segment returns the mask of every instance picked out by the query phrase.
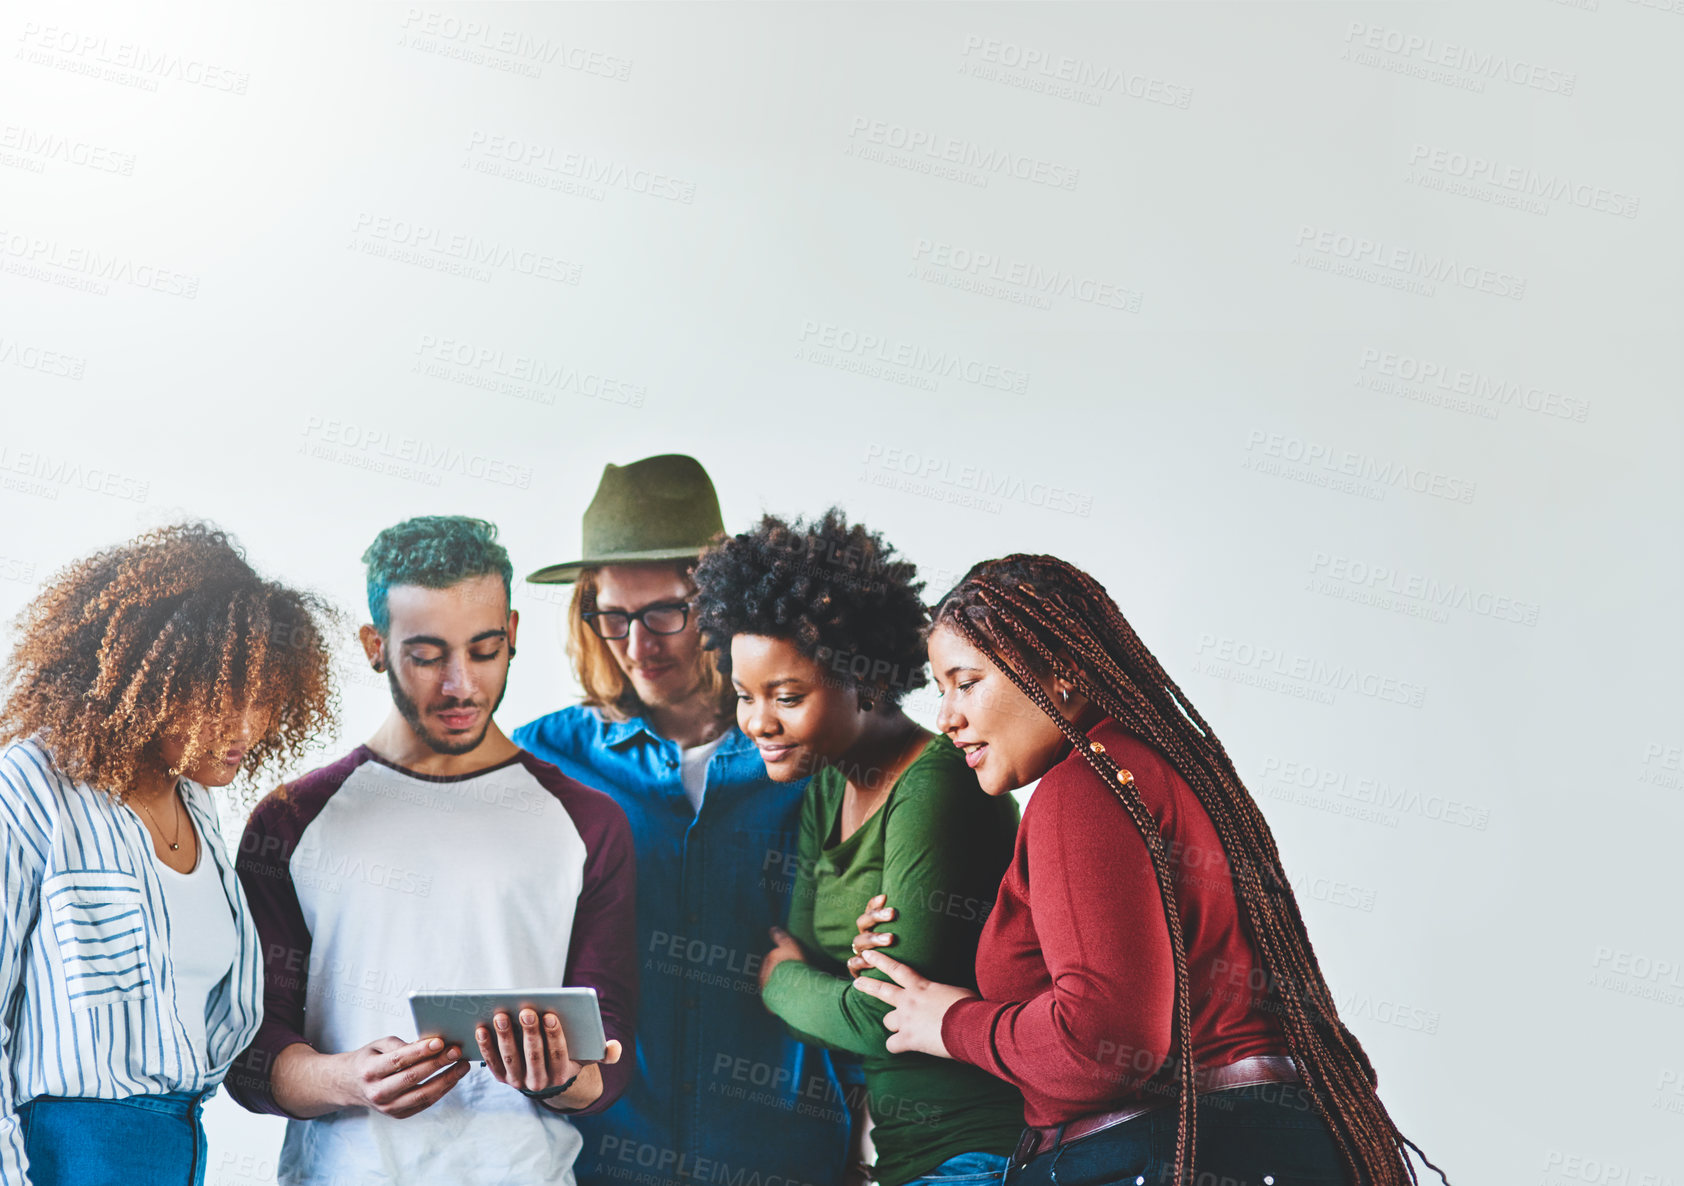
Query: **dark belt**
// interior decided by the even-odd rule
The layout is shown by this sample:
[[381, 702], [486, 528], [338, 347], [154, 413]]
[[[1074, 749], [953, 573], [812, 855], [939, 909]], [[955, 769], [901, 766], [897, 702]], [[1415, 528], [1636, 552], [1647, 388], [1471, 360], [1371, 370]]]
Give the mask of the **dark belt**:
[[[1021, 1168], [1036, 1156], [1167, 1106], [1161, 1100], [1131, 1105], [1114, 1111], [1085, 1115], [1059, 1125], [1039, 1127], [1026, 1127], [1012, 1158], [1014, 1167]], [[1249, 1057], [1221, 1067], [1196, 1069], [1195, 1087], [1198, 1094], [1268, 1083], [1299, 1083], [1300, 1078], [1292, 1059], [1287, 1055]]]

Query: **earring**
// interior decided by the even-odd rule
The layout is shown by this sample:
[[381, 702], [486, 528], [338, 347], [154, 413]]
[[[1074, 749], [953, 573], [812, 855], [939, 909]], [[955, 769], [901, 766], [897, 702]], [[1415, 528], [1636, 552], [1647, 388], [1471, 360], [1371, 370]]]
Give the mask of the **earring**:
[[1066, 688], [1060, 691], [1060, 703], [1067, 706], [1069, 702], [1069, 692]]
[[384, 673], [386, 669], [385, 662], [378, 660], [371, 661], [371, 669], [377, 673]]
[[512, 660], [516, 655], [516, 648], [512, 645], [510, 645], [509, 650], [509, 658]]
[[871, 698], [863, 696], [859, 698], [859, 706], [861, 711], [869, 713], [873, 710], [874, 702]]

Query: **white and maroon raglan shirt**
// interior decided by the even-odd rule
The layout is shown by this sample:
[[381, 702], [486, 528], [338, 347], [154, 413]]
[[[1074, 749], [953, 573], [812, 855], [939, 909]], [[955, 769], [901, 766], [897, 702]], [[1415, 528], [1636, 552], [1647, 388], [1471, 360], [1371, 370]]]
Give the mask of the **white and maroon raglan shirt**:
[[[633, 1068], [637, 975], [634, 850], [627, 818], [616, 802], [523, 750], [503, 763], [459, 777], [431, 777], [393, 766], [365, 746], [271, 794], [256, 808], [242, 840], [237, 868], [262, 939], [266, 973], [264, 1024], [227, 1079], [231, 1093], [249, 1109], [286, 1115], [274, 1102], [270, 1075], [275, 1059], [288, 1045], [304, 1041], [322, 1053], [345, 1053], [385, 1036], [417, 1038], [406, 997], [410, 991], [590, 986], [597, 990], [607, 1036], [624, 1043], [621, 1061], [602, 1068], [604, 1093], [586, 1112], [602, 1111], [622, 1094]], [[530, 1186], [536, 1182], [570, 1186], [582, 1139], [568, 1117], [497, 1082], [480, 1062], [434, 1106], [401, 1121], [361, 1107], [306, 1120], [289, 1118], [277, 1172], [282, 1186]]]

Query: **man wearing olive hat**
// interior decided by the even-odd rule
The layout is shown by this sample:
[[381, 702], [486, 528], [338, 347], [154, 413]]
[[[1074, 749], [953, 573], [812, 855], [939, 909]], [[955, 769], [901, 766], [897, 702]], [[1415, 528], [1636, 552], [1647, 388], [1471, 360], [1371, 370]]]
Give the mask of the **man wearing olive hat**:
[[629, 1179], [665, 1186], [692, 1186], [698, 1180], [838, 1186], [848, 1154], [849, 1103], [858, 1087], [844, 1087], [826, 1052], [794, 1041], [758, 999], [758, 972], [768, 927], [785, 923], [794, 880], [800, 802], [805, 783], [771, 782], [755, 746], [735, 725], [735, 697], [697, 633], [690, 573], [701, 550], [724, 533], [717, 496], [705, 469], [692, 457], [670, 454], [607, 467], [584, 518], [582, 558], [540, 569], [528, 581], [576, 585], [567, 616], [568, 653], [584, 695], [582, 704], [545, 715], [514, 732], [514, 742], [616, 799], [631, 821], [636, 851], [640, 990], [634, 1080], [614, 1107], [576, 1121], [586, 1141], [574, 1168], [581, 1186], [603, 1186]]

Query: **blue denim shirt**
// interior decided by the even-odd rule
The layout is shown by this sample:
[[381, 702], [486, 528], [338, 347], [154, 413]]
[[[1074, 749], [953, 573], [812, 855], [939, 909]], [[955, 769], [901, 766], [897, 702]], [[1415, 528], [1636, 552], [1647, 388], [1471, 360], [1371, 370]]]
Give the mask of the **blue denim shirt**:
[[785, 923], [796, 874], [800, 804], [806, 783], [771, 782], [754, 744], [733, 725], [709, 763], [701, 810], [695, 814], [681, 784], [681, 748], [639, 719], [614, 723], [590, 708], [572, 707], [542, 717], [516, 730], [514, 741], [579, 781], [612, 795], [629, 817], [636, 847], [638, 936], [641, 955], [636, 1074], [623, 1097], [605, 1112], [575, 1120], [586, 1142], [574, 1169], [581, 1186], [608, 1186], [630, 1178], [661, 1186], [693, 1186], [696, 1181], [788, 1182], [789, 1186], [839, 1186], [848, 1152], [847, 1100], [855, 1097], [858, 1069], [843, 1063], [841, 1080], [828, 1052], [795, 1041], [758, 998], [758, 966], [771, 945], [767, 928]]

